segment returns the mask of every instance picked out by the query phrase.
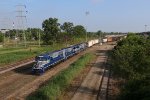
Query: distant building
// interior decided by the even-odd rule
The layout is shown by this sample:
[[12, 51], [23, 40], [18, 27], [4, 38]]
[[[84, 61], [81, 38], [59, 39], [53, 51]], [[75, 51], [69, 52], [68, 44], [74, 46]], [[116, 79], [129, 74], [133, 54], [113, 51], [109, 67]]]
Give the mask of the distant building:
[[0, 32], [4, 33], [4, 34], [10, 30], [8, 29], [1, 29]]

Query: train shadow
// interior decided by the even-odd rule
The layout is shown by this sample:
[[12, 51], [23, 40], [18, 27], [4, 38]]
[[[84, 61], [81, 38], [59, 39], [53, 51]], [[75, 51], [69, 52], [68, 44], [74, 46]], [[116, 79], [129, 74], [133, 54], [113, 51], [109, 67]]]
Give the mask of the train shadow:
[[97, 95], [98, 91], [98, 90], [88, 87], [84, 86], [80, 86], [80, 87], [77, 91], [77, 93], [81, 93], [88, 94]]
[[17, 68], [13, 70], [15, 73], [27, 75], [33, 75], [32, 72], [32, 68], [34, 64], [32, 64], [34, 63], [30, 64]]
[[92, 72], [99, 75], [101, 75], [103, 74], [103, 70], [109, 70], [110, 65], [106, 62], [101, 62], [94, 64], [93, 68], [94, 67], [96, 67], [102, 70], [98, 71]]
[[112, 50], [96, 50], [96, 54], [100, 53], [101, 54], [107, 53], [111, 51]]
[[92, 73], [96, 74], [100, 76], [101, 75], [103, 75], [103, 71], [96, 71]]
[[105, 53], [109, 50], [96, 50], [96, 53]]

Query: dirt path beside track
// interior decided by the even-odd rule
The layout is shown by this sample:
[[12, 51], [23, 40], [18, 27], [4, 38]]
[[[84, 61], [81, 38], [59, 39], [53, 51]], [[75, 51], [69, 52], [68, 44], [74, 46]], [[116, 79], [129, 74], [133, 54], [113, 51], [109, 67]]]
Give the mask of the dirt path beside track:
[[[98, 93], [100, 89], [99, 90], [100, 83], [101, 85], [101, 81], [104, 71], [104, 70], [106, 66], [107, 57], [106, 53], [107, 51], [112, 49], [113, 47], [113, 45], [108, 45], [106, 44], [98, 48], [96, 55], [97, 53], [98, 57], [94, 65], [91, 69], [86, 77], [80, 86], [72, 97], [71, 100], [97, 100]], [[104, 89], [108, 88], [105, 86], [101, 88], [106, 88]], [[104, 78], [108, 77], [108, 73], [106, 77], [105, 75]], [[106, 99], [102, 99], [100, 100], [104, 100]]]

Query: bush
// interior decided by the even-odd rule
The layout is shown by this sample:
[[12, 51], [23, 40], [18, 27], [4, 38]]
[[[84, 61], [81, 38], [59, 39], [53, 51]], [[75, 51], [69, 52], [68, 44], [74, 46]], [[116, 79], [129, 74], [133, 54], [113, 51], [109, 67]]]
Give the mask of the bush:
[[125, 39], [119, 42], [112, 53], [112, 60], [111, 60], [113, 67], [114, 74], [115, 74], [123, 78], [128, 79], [140, 78], [144, 76], [145, 74], [150, 72], [150, 67], [149, 69], [150, 61], [150, 56], [147, 54], [149, 53], [148, 46], [149, 44], [146, 43], [146, 39], [145, 39], [142, 37], [134, 35], [130, 35], [132, 36], [127, 37], [127, 39]]
[[150, 39], [148, 38], [146, 39], [145, 37], [139, 36], [133, 34], [131, 35], [127, 35], [129, 36], [121, 41], [120, 40], [114, 50], [112, 51], [111, 58], [112, 69], [113, 73], [119, 77], [119, 78], [123, 78], [125, 81], [122, 88], [121, 87], [121, 92], [119, 98], [117, 99], [122, 100], [150, 100], [150, 73], [149, 75], [150, 71]]
[[123, 88], [121, 94], [119, 98], [119, 100], [150, 100], [150, 77], [147, 77], [145, 78], [133, 80], [130, 80]]

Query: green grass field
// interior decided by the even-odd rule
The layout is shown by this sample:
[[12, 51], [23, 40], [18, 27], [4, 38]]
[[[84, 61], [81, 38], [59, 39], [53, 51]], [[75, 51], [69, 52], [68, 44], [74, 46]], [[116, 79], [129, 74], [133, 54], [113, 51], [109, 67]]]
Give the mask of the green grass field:
[[86, 68], [86, 64], [88, 64], [94, 57], [94, 55], [92, 54], [87, 54], [85, 55], [80, 58], [75, 62], [69, 66], [70, 67], [66, 69], [61, 72], [57, 75], [44, 86], [40, 88], [33, 94], [27, 97], [27, 100], [57, 100], [57, 97], [61, 95], [61, 94], [65, 89], [78, 74], [82, 71], [85, 66]]
[[[23, 45], [22, 43], [21, 45], [19, 44], [16, 48], [15, 45], [7, 46], [3, 48], [0, 48], [0, 67], [4, 67], [5, 65], [13, 63], [19, 61], [29, 58], [34, 57], [37, 55], [47, 52], [55, 50], [59, 50], [61, 48], [71, 45], [83, 42], [85, 41], [85, 38], [75, 38], [74, 41], [69, 41], [65, 43], [60, 44], [62, 43], [52, 45], [44, 46], [43, 45], [40, 47], [38, 47], [38, 43], [37, 41], [33, 42], [26, 42], [28, 43], [26, 49]], [[90, 38], [89, 39], [90, 41]]]
[[51, 46], [37, 47], [33, 47], [29, 48], [31, 47], [25, 48], [1, 48], [0, 51], [0, 67], [4, 67], [2, 66], [15, 62], [29, 58], [34, 57], [37, 55], [47, 52], [55, 50], [57, 50], [64, 47], [64, 45], [62, 44], [58, 44]]

